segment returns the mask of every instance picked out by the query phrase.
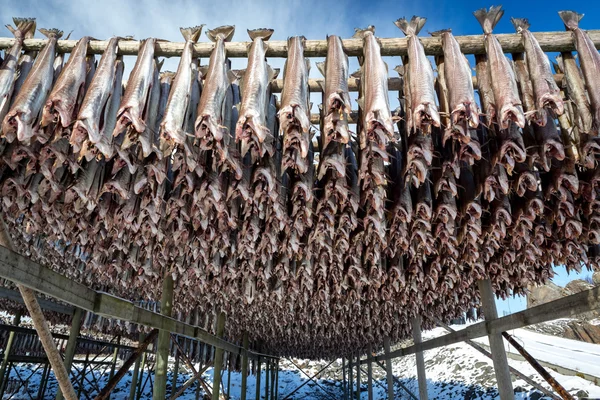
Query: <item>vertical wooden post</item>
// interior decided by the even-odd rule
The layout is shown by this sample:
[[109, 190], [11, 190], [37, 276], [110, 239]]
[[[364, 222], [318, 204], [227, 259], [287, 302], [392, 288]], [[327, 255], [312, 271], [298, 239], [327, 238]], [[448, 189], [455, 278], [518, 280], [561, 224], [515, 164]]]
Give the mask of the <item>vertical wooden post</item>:
[[[113, 351], [113, 355], [111, 363], [111, 370], [109, 376], [109, 381], [113, 377], [115, 372], [119, 349], [116, 345]], [[121, 336], [117, 337], [116, 344], [119, 345], [120, 343], [120, 337]]]
[[227, 399], [229, 400], [231, 396], [230, 397], [231, 381], [231, 372], [230, 357], [228, 357], [228, 361], [226, 365], [227, 371]]
[[[215, 348], [215, 354], [213, 368], [213, 383], [212, 400], [219, 400], [221, 381], [223, 362], [223, 356], [224, 350], [220, 348]], [[222, 338], [224, 334], [225, 322], [225, 312], [220, 312], [217, 320], [216, 337]]]
[[[423, 352], [420, 351], [415, 353], [416, 358], [417, 372], [418, 381], [419, 389], [419, 400], [428, 400], [427, 388], [427, 384]], [[421, 331], [421, 318], [422, 317], [418, 316], [412, 319], [413, 340], [415, 344], [422, 342]]]
[[343, 394], [343, 398], [344, 400], [348, 400], [347, 391], [347, 387], [346, 370], [345, 359], [346, 358], [342, 357], [342, 363], [341, 361], [342, 367], [342, 376], [343, 380], [342, 382]]
[[248, 338], [248, 333], [244, 331], [243, 338], [242, 364], [241, 377], [241, 393], [240, 400], [246, 400], [247, 383], [248, 371], [248, 357], [247, 353], [249, 341]]
[[[17, 285], [34, 326], [56, 378], [60, 388], [67, 400], [77, 400], [77, 398], [61, 356], [52, 337], [50, 329], [35, 295], [34, 291], [22, 285]], [[16, 249], [8, 232], [5, 221], [4, 214], [0, 211], [0, 244], [16, 253]]]
[[[77, 344], [77, 340], [79, 335], [81, 326], [83, 310], [79, 308], [75, 308], [72, 319], [71, 327], [64, 355], [64, 364], [67, 371], [70, 374], [72, 363], [75, 353]], [[56, 400], [61, 400], [64, 398], [59, 388], [56, 395]]]
[[360, 353], [357, 354], [356, 365], [356, 400], [360, 400], [361, 396], [361, 392], [360, 373]]
[[270, 368], [271, 360], [267, 358], [265, 368], [265, 399], [268, 400], [269, 400], [269, 388], [270, 372]]
[[394, 400], [394, 385], [392, 367], [392, 360], [388, 358], [391, 348], [390, 338], [385, 336], [384, 341], [384, 347], [386, 358], [386, 370], [387, 378], [388, 396], [388, 400]]
[[260, 386], [261, 380], [261, 359], [259, 355], [257, 362], [256, 379], [256, 390], [255, 392], [256, 396], [256, 400], [260, 400], [261, 384]]
[[[367, 369], [368, 377], [367, 375], [368, 385], [368, 400], [373, 400], [373, 390], [372, 369], [372, 362], [369, 361], [367, 365]], [[370, 343], [368, 346], [368, 352], [367, 356], [369, 359], [372, 355], [372, 347]]]
[[278, 399], [279, 385], [279, 359], [277, 359], [276, 367], [275, 382], [275, 398], [276, 400]]
[[[1, 366], [0, 367], [0, 389], [4, 386], [5, 382], [4, 377], [6, 373], [6, 368], [8, 363], [8, 359], [11, 351], [14, 340], [15, 335], [15, 331], [11, 331], [8, 338]], [[19, 326], [20, 322], [21, 322], [22, 312], [21, 310], [18, 310], [13, 320], [13, 326]]]
[[354, 391], [353, 388], [354, 383], [353, 374], [353, 369], [352, 367], [353, 357], [350, 353], [350, 355], [348, 359], [348, 367], [347, 365], [348, 371], [348, 396], [350, 400], [351, 398], [352, 400]]
[[48, 370], [49, 365], [48, 363], [44, 363], [44, 367], [42, 375], [39, 384], [38, 393], [36, 398], [38, 399], [42, 399], [44, 398], [44, 394], [47, 381], [47, 376], [49, 372]]
[[[153, 400], [164, 400], [166, 397], [166, 387], [168, 368], [168, 362], [170, 342], [170, 331], [159, 330], [156, 357], [155, 379], [153, 389]], [[163, 276], [162, 293], [160, 307], [161, 315], [171, 316], [172, 307], [173, 289], [174, 284], [172, 275], [168, 272]]]
[[[514, 393], [507, 358], [501, 333], [488, 335], [496, 379], [501, 400], [510, 400], [514, 399]], [[480, 293], [485, 320], [490, 321], [498, 318], [493, 290], [491, 283], [489, 279], [477, 281]]]
[[179, 368], [180, 360], [179, 349], [176, 345], [175, 350], [175, 362], [173, 376], [172, 383], [172, 387], [170, 395], [172, 395], [176, 393], [177, 384]]
[[81, 373], [81, 378], [79, 384], [78, 392], [77, 394], [77, 398], [80, 398], [83, 389], [85, 384], [85, 376], [86, 370], [89, 360], [89, 349], [86, 353], [86, 358], [85, 358]]
[[138, 378], [138, 385], [136, 399], [140, 399], [141, 397], [143, 387], [144, 375], [144, 370], [146, 366], [147, 357], [147, 353], [145, 351], [142, 355], [142, 359], [140, 372]]
[[[129, 395], [128, 400], [135, 400], [136, 389], [140, 367], [140, 358], [135, 360], [134, 369], [130, 386], [130, 391]], [[140, 332], [138, 338], [138, 344], [141, 344], [145, 338], [145, 334], [142, 332]], [[145, 356], [145, 352], [144, 352], [141, 357], [142, 360]]]

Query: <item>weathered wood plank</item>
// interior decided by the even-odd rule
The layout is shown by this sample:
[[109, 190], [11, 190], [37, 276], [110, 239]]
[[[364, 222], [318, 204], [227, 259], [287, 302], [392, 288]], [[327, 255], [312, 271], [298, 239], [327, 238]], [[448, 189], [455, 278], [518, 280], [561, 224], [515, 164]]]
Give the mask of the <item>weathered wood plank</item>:
[[[542, 49], [547, 52], [575, 51], [571, 33], [559, 31], [557, 32], [539, 32], [533, 33]], [[380, 38], [381, 54], [385, 56], [402, 56], [407, 55], [407, 38]], [[464, 54], [485, 54], [483, 35], [471, 35], [469, 36], [455, 36]], [[513, 34], [496, 34], [505, 53], [520, 52], [524, 51], [521, 41], [521, 35]], [[184, 46], [184, 42], [157, 42], [155, 54], [159, 56], [170, 57], [180, 56]], [[327, 40], [306, 40], [304, 53], [305, 57], [326, 57], [327, 47]], [[249, 42], [229, 42], [224, 44], [230, 58], [247, 58], [248, 46]], [[441, 37], [424, 37], [420, 38], [427, 55], [442, 55]], [[268, 41], [266, 57], [287, 57], [287, 41]], [[362, 55], [362, 39], [343, 39], [343, 46], [346, 53], [350, 56], [357, 56]], [[123, 40], [119, 42], [118, 53], [125, 55], [137, 55], [141, 42], [132, 40]], [[209, 57], [213, 47], [213, 43], [204, 42], [194, 45], [194, 54], [198, 57]], [[24, 50], [40, 50], [48, 39], [26, 39], [23, 46]], [[59, 53], [71, 52], [78, 40], [59, 40], [56, 48]], [[109, 42], [93, 40], [89, 46], [88, 54], [101, 54]], [[600, 49], [600, 30], [587, 30], [596, 47]], [[0, 38], [0, 49], [10, 48], [14, 43], [14, 38]]]
[[[43, 310], [48, 311], [60, 313], [60, 314], [71, 315], [74, 313], [75, 308], [67, 305], [59, 304], [55, 302], [41, 298], [36, 296], [39, 303]], [[0, 298], [5, 298], [19, 303], [24, 304], [23, 300], [19, 292], [8, 288], [0, 287]]]

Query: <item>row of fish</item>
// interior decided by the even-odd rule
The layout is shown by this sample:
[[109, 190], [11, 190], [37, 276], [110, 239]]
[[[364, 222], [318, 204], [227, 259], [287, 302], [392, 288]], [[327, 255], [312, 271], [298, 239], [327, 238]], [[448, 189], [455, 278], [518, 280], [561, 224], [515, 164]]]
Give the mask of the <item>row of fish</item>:
[[[272, 95], [269, 82], [277, 76], [265, 58], [272, 29], [252, 30], [246, 70], [231, 71], [224, 44], [233, 37], [233, 26], [207, 31], [214, 44], [208, 67], [202, 67], [192, 53], [202, 27], [181, 29], [186, 42], [177, 73], [162, 72], [154, 55], [155, 39], [143, 41], [133, 70], [123, 90], [123, 62], [117, 51], [119, 38], [112, 38], [98, 65], [85, 51], [90, 38], [82, 38], [59, 73], [55, 45], [60, 32], [44, 31], [50, 39], [39, 55], [21, 53], [22, 39], [31, 34], [31, 21], [18, 19], [12, 71], [20, 71], [15, 89], [27, 62], [36, 59], [19, 90], [13, 90], [2, 128], [2, 207], [21, 252], [77, 280], [130, 299], [158, 299], [164, 274], [176, 278], [174, 309], [181, 320], [196, 314], [213, 320], [217, 309], [227, 312], [226, 336], [234, 342], [246, 331], [270, 353], [306, 357], [340, 356], [349, 349], [363, 351], [368, 343], [380, 346], [385, 335], [397, 340], [410, 335], [410, 318], [422, 314], [425, 328], [433, 325], [432, 315], [445, 320], [467, 311], [479, 301], [475, 281], [489, 277], [498, 296], [524, 292], [528, 285], [543, 282], [553, 275], [551, 264], [566, 264], [570, 270], [599, 264], [600, 230], [598, 200], [597, 133], [599, 104], [596, 100], [599, 57], [585, 32], [578, 28], [579, 14], [561, 12], [565, 25], [574, 35], [580, 67], [571, 52], [562, 53], [555, 68], [565, 79], [557, 84], [548, 60], [524, 20], [512, 19], [526, 51], [507, 58], [492, 31], [502, 14], [500, 7], [475, 12], [484, 32], [486, 55], [476, 55], [476, 87], [470, 67], [451, 31], [434, 32], [442, 39], [443, 55], [436, 58], [437, 77], [418, 37], [425, 18], [399, 19], [396, 24], [408, 38], [408, 53], [397, 70], [402, 82], [399, 108], [390, 109], [387, 68], [373, 27], [355, 31], [364, 44], [360, 60], [358, 114], [353, 114], [348, 89], [348, 61], [341, 38], [329, 35], [326, 61], [316, 65], [325, 77], [317, 146], [313, 145], [308, 92], [309, 64], [305, 58], [303, 37], [289, 38], [282, 97]], [[351, 117], [357, 121], [355, 134], [349, 129]]]

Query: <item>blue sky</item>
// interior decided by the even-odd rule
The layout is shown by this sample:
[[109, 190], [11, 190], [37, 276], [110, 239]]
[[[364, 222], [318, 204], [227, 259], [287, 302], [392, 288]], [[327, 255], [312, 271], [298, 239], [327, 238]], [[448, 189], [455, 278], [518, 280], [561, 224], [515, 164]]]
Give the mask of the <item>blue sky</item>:
[[[336, 34], [344, 38], [352, 35], [355, 27], [364, 27], [371, 24], [376, 26], [376, 34], [381, 37], [403, 37], [402, 33], [392, 22], [399, 18], [417, 15], [429, 18], [421, 35], [426, 35], [428, 31], [451, 28], [456, 35], [472, 35], [481, 34], [481, 28], [471, 13], [479, 8], [489, 7], [493, 2], [456, 0], [452, 1], [350, 1], [340, 0], [244, 1], [150, 0], [143, 1], [127, 0], [80, 1], [72, 0], [42, 0], [16, 1], [4, 1], [0, 10], [0, 23], [11, 23], [11, 16], [22, 16], [37, 17], [37, 27], [51, 28], [55, 27], [71, 33], [74, 40], [86, 34], [102, 40], [114, 35], [132, 35], [139, 39], [151, 36], [172, 41], [182, 41], [178, 27], [205, 24], [208, 29], [227, 24], [236, 25], [235, 41], [247, 41], [246, 29], [265, 27], [276, 29], [272, 39], [283, 40], [290, 36], [303, 35], [310, 39], [323, 39], [328, 34]], [[496, 28], [495, 33], [514, 33], [509, 17], [524, 17], [530, 20], [532, 31], [553, 31], [565, 29], [556, 12], [572, 5], [553, 1], [503, 1], [505, 15]], [[600, 9], [598, 3], [592, 1], [573, 4], [575, 10], [586, 15], [580, 26], [585, 29], [599, 29]], [[526, 307], [523, 298], [498, 302], [499, 315], [505, 310], [515, 312]], [[578, 276], [567, 276], [563, 268], [558, 268], [557, 284], [562, 285]], [[178, 59], [166, 61], [164, 69], [176, 70]], [[283, 68], [283, 59], [270, 59], [270, 63], [275, 67]], [[400, 61], [388, 56], [387, 61], [391, 69]], [[233, 68], [244, 68], [243, 60], [234, 60]], [[311, 76], [318, 77], [317, 69], [312, 67]], [[357, 67], [356, 60], [351, 60], [351, 71]], [[134, 60], [124, 60], [129, 70]], [[321, 100], [313, 95], [313, 101], [316, 105]], [[391, 103], [392, 108], [397, 107], [397, 100]], [[6, 29], [3, 36], [11, 35]], [[208, 41], [203, 34], [202, 41]], [[590, 274], [585, 270], [582, 276]]]

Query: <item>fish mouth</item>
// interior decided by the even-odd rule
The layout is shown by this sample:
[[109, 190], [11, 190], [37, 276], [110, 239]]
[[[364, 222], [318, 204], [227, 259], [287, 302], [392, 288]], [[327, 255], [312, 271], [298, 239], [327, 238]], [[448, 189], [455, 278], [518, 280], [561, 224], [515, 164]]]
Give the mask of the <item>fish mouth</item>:
[[[559, 93], [547, 93], [541, 96], [539, 101], [541, 108], [546, 109], [550, 109], [555, 116], [561, 116], [564, 112], [564, 103], [562, 97]], [[539, 126], [545, 126], [545, 119], [544, 124]]]
[[526, 123], [524, 115], [520, 105], [518, 106], [510, 104], [512, 105], [507, 105], [502, 108], [500, 114], [501, 118], [500, 125], [502, 129], [509, 129], [509, 122], [512, 121], [521, 128], [524, 128]]
[[420, 103], [417, 107], [413, 113], [416, 122], [416, 126], [421, 128], [424, 131], [428, 129], [431, 124], [436, 127], [440, 127], [440, 119], [439, 114], [436, 108], [432, 105], [428, 103]]

